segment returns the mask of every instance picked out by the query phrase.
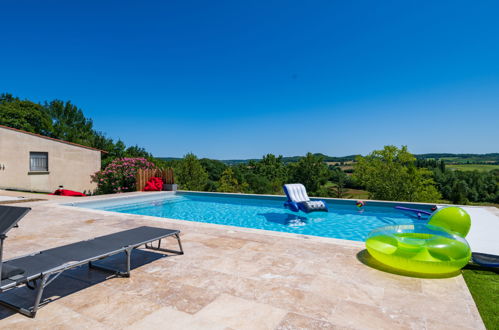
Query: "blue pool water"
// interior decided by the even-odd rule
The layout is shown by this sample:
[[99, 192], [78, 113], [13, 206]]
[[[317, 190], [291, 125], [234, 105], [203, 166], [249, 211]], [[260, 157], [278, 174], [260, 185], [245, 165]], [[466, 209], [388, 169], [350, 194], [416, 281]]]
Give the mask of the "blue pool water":
[[361, 212], [353, 202], [345, 203], [328, 201], [329, 213], [318, 212], [309, 214], [292, 212], [284, 208], [282, 200], [257, 198], [249, 196], [244, 198], [205, 194], [195, 194], [183, 193], [158, 200], [118, 206], [98, 207], [98, 209], [118, 212], [218, 224], [300, 234], [360, 241], [364, 241], [368, 233], [373, 229], [380, 226], [403, 224], [409, 224], [420, 221], [408, 215], [394, 209], [392, 205], [380, 206], [368, 203]]

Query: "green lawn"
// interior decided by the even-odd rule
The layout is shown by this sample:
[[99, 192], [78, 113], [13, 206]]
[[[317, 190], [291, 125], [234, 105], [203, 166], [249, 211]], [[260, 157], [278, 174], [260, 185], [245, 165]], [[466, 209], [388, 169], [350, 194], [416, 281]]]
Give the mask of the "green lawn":
[[358, 199], [367, 199], [369, 198], [369, 194], [368, 192], [364, 190], [354, 189], [348, 189], [346, 193], [347, 197], [345, 198]]
[[[345, 192], [343, 197], [341, 198], [354, 199], [368, 199], [369, 194], [367, 191], [363, 190], [355, 189], [345, 188]], [[331, 182], [327, 182], [325, 186], [330, 189], [331, 189], [336, 186], [335, 185], [335, 184]]]
[[499, 274], [491, 271], [475, 269], [464, 269], [461, 271], [476, 304], [485, 325], [488, 330], [499, 330]]
[[474, 171], [487, 172], [492, 170], [499, 169], [499, 165], [478, 164], [463, 164], [458, 165], [450, 164], [451, 165], [446, 165], [446, 168], [454, 170], [467, 171]]

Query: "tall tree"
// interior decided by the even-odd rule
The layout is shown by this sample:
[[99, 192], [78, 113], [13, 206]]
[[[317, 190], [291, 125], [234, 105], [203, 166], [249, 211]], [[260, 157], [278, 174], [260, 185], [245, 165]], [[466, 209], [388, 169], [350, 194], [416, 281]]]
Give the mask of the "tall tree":
[[[247, 171], [249, 172], [244, 175], [243, 183], [244, 182], [248, 184], [248, 192], [256, 194], [271, 194], [276, 193], [275, 187], [272, 184], [266, 177], [259, 176], [251, 171]], [[282, 192], [282, 190], [279, 191]]]
[[262, 177], [266, 178], [270, 182], [272, 193], [276, 192], [281, 191], [283, 185], [288, 179], [288, 172], [287, 168], [283, 162], [283, 158], [281, 155], [277, 157], [272, 154], [268, 154], [263, 156], [262, 160], [257, 162], [253, 162], [250, 166], [252, 166], [255, 174]]
[[208, 174], [201, 164], [198, 158], [192, 153], [187, 153], [184, 157], [178, 164], [176, 168], [176, 177], [182, 189], [200, 191], [204, 190], [205, 186], [208, 181]]
[[236, 177], [235, 178], [234, 172], [231, 167], [228, 167], [222, 174], [220, 180], [217, 191], [222, 192], [236, 193], [237, 192], [244, 192], [248, 189], [248, 184], [245, 182], [241, 184], [239, 182]]
[[301, 158], [297, 163], [291, 164], [291, 175], [292, 181], [302, 183], [310, 194], [317, 194], [321, 187], [321, 185], [325, 184], [328, 180], [330, 175], [329, 170], [327, 164], [323, 160], [323, 156], [319, 155], [315, 155], [311, 153], [307, 153], [306, 156]]
[[455, 182], [452, 188], [452, 191], [450, 195], [450, 200], [455, 204], [467, 204], [468, 202], [467, 196], [468, 192], [468, 188], [466, 182], [461, 180]]
[[125, 153], [126, 157], [137, 157], [148, 158], [152, 158], [152, 155], [143, 148], [136, 145], [134, 146], [130, 146], [126, 148]]
[[441, 197], [434, 184], [431, 171], [424, 168], [416, 168], [415, 163], [416, 159], [412, 154], [408, 152], [407, 147], [398, 148], [394, 146], [385, 146], [383, 150], [376, 150], [364, 157], [358, 155], [354, 170], [354, 177], [363, 185], [367, 188], [371, 198], [385, 200], [432, 202], [437, 201]]
[[331, 195], [336, 198], [345, 198], [348, 189], [346, 187], [348, 181], [348, 177], [339, 167], [335, 167], [331, 172], [331, 180], [334, 184], [334, 186], [330, 189], [330, 193], [327, 195]]
[[200, 159], [201, 164], [205, 169], [208, 173], [209, 177], [209, 180], [214, 181], [219, 181], [223, 173], [227, 168], [227, 164], [226, 166], [222, 161], [205, 158]]
[[45, 107], [49, 113], [52, 119], [52, 132], [55, 138], [85, 145], [91, 145], [94, 141], [95, 132], [93, 129], [93, 124], [92, 120], [85, 117], [81, 109], [78, 108], [69, 101], [64, 102], [59, 100], [54, 100], [49, 103], [45, 103]]
[[9, 94], [0, 94], [0, 124], [6, 126], [30, 132], [53, 137], [52, 133], [53, 129], [50, 116], [42, 105], [26, 100], [22, 100]]
[[205, 191], [217, 191], [220, 178], [227, 167], [227, 165], [220, 161], [206, 158], [202, 158], [204, 159], [200, 159], [200, 162], [208, 174], [208, 182], [205, 187]]

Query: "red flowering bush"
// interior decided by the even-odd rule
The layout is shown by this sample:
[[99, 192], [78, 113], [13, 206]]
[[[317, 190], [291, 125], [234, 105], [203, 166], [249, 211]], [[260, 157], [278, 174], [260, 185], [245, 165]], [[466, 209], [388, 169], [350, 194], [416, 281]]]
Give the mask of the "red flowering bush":
[[136, 176], [138, 169], [154, 169], [156, 166], [151, 162], [144, 158], [118, 158], [109, 163], [104, 169], [96, 173], [92, 177], [92, 181], [98, 183], [97, 193], [103, 194], [112, 193], [116, 193], [134, 191], [136, 190]]

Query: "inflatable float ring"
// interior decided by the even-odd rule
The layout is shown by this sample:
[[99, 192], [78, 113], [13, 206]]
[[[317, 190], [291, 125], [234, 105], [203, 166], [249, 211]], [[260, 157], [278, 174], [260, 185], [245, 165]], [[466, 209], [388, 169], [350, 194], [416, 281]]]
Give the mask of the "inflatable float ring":
[[369, 234], [366, 240], [366, 247], [370, 255], [378, 261], [391, 267], [399, 270], [425, 274], [448, 274], [453, 273], [459, 270], [467, 264], [471, 256], [471, 251], [469, 246], [464, 238], [442, 228], [426, 224], [412, 224], [410, 225], [387, 226], [375, 229]]

